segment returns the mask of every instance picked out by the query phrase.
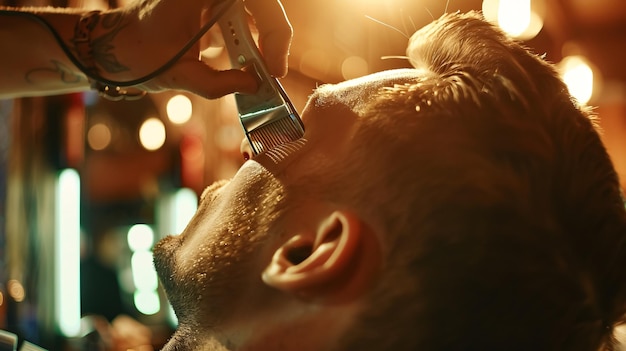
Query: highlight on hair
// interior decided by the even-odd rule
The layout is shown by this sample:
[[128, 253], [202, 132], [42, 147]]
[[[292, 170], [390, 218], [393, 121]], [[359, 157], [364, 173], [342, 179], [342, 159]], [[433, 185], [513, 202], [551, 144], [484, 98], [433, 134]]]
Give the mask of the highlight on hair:
[[376, 173], [376, 182], [361, 182], [353, 193], [355, 205], [370, 208], [370, 215], [384, 219], [388, 260], [380, 283], [370, 299], [372, 307], [365, 311], [340, 349], [367, 350], [582, 350], [612, 349], [612, 328], [623, 321], [625, 311], [626, 253], [624, 249], [625, 211], [616, 174], [588, 111], [576, 106], [552, 67], [475, 14], [447, 14], [415, 33], [406, 50], [416, 68], [426, 73], [416, 81], [386, 86], [370, 102], [357, 137], [360, 141], [354, 163], [347, 172], [360, 171], [361, 178]]

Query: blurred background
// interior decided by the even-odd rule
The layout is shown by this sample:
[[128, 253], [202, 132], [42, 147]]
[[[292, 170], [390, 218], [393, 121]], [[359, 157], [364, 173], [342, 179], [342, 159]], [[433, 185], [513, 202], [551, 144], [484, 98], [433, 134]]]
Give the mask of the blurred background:
[[[106, 346], [92, 346], [106, 336], [98, 326], [126, 315], [149, 331], [151, 345], [158, 350], [176, 326], [176, 321], [161, 291], [152, 266], [151, 246], [164, 235], [180, 233], [196, 208], [197, 198], [205, 186], [216, 180], [230, 177], [243, 161], [238, 148], [243, 137], [232, 96], [209, 101], [187, 94], [171, 92], [149, 95], [137, 101], [110, 102], [90, 93], [0, 101], [0, 327], [51, 350], [105, 350]], [[299, 111], [314, 87], [323, 83], [333, 83], [389, 68], [409, 67], [403, 56], [409, 35], [445, 12], [477, 10], [536, 52], [557, 65], [572, 93], [581, 101], [595, 106], [603, 129], [603, 139], [619, 173], [622, 186], [626, 186], [626, 1], [620, 0], [282, 0], [295, 30], [290, 59], [290, 73], [282, 82]], [[78, 0], [24, 1], [0, 1], [2, 5], [80, 7], [99, 9], [124, 5], [123, 1]], [[226, 64], [225, 53], [218, 48], [204, 53], [219, 67]]]

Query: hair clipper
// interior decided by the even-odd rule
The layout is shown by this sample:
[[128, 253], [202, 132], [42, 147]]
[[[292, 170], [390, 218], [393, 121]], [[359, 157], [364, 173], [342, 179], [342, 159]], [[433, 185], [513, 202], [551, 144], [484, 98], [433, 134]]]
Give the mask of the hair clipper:
[[249, 29], [246, 11], [242, 0], [225, 1], [224, 6], [230, 6], [218, 21], [225, 41], [232, 67], [236, 69], [245, 69], [258, 75], [259, 87], [255, 94], [234, 93], [241, 123], [254, 155], [267, 151], [279, 145], [285, 144], [302, 138], [304, 131], [304, 126], [298, 114], [278, 80], [270, 75]]

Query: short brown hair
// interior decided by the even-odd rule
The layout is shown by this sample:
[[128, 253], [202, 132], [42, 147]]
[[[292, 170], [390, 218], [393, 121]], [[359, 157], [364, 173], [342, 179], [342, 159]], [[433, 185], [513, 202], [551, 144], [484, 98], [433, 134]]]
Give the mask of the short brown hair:
[[[475, 14], [447, 14], [414, 35], [408, 53], [416, 68], [424, 71], [423, 77], [412, 83], [385, 87], [370, 104], [358, 136], [360, 141], [351, 172], [378, 175], [375, 181], [354, 192], [354, 205], [370, 207], [371, 214], [383, 218], [386, 230], [387, 260], [382, 277], [371, 298], [372, 305], [362, 316], [339, 349], [362, 350], [586, 350], [611, 349], [613, 327], [624, 318], [626, 255], [624, 251], [625, 213], [617, 177], [588, 111], [575, 104], [552, 67]], [[366, 165], [362, 154], [376, 169]]]

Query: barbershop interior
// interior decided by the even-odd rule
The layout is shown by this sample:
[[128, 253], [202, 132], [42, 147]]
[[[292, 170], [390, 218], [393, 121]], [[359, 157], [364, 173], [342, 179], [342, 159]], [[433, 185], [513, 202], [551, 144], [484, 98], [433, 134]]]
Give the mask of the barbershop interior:
[[[178, 324], [154, 270], [151, 251], [156, 242], [167, 235], [181, 233], [195, 211], [203, 189], [214, 181], [231, 177], [244, 161], [239, 150], [243, 133], [233, 95], [210, 100], [189, 93], [173, 91], [152, 93], [135, 100], [110, 101], [94, 91], [61, 95], [0, 100], [0, 329], [47, 350], [108, 350], [106, 340], [110, 336], [102, 326], [116, 322], [138, 334], [147, 332], [152, 349], [161, 349]], [[280, 81], [300, 112], [313, 89], [321, 84], [335, 83], [391, 68], [411, 67], [404, 57], [407, 41], [413, 32], [446, 12], [481, 10], [486, 18], [557, 66], [572, 95], [580, 102], [594, 106], [602, 132], [602, 138], [620, 177], [622, 188], [626, 187], [626, 2], [619, 0], [281, 0], [294, 30], [289, 59], [289, 74]], [[103, 9], [124, 6], [127, 0], [3, 0], [0, 4], [7, 6], [49, 6]], [[229, 68], [228, 56], [224, 47], [212, 47], [201, 54], [217, 68]]]

